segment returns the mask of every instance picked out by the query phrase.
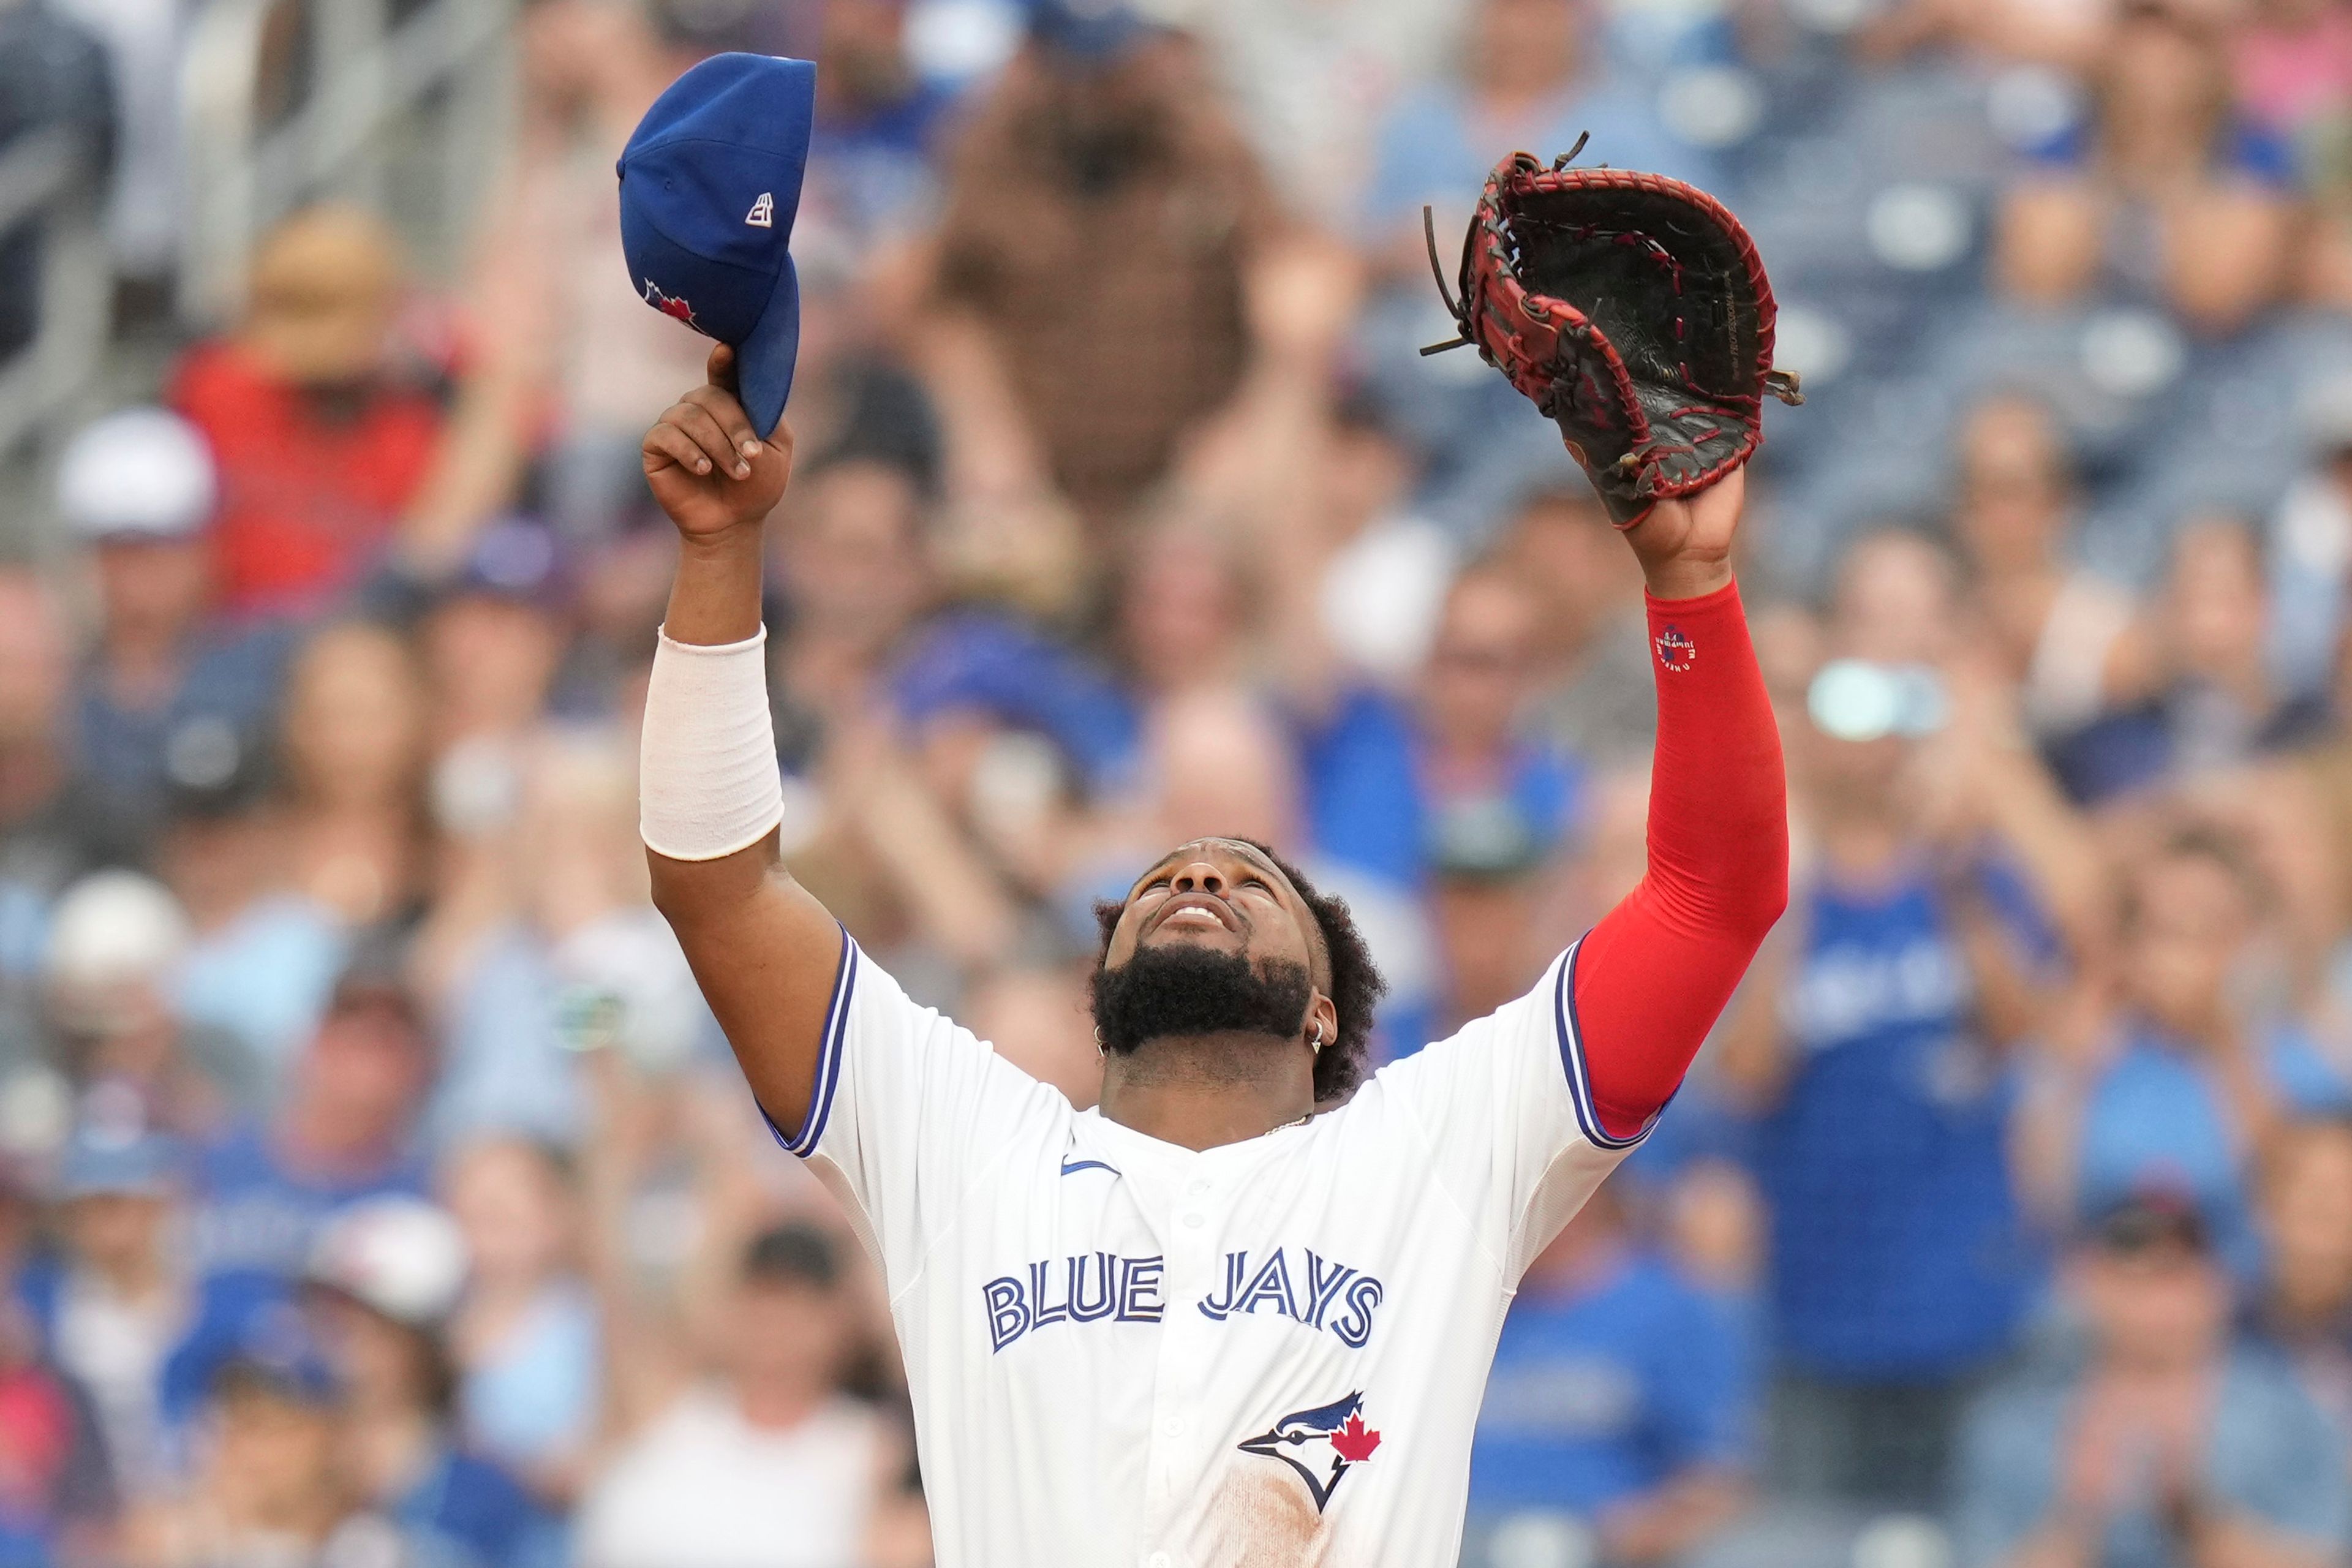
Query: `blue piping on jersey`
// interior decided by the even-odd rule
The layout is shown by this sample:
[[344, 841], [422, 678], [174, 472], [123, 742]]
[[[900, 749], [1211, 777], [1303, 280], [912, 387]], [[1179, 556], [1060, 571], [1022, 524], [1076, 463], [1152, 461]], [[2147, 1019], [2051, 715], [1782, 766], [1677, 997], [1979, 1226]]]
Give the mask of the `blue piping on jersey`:
[[1576, 1017], [1574, 994], [1574, 973], [1582, 944], [1580, 939], [1559, 966], [1559, 977], [1556, 987], [1555, 1019], [1558, 1041], [1577, 1121], [1588, 1142], [1607, 1150], [1627, 1150], [1643, 1141], [1655, 1125], [1662, 1110], [1653, 1114], [1633, 1136], [1621, 1138], [1609, 1134], [1603, 1127], [1593, 1101], [1581, 1046], [1580, 1026]]
[[804, 1126], [797, 1136], [788, 1136], [762, 1107], [761, 1112], [772, 1135], [787, 1152], [803, 1158], [813, 1152], [823, 1135], [838, 1079], [858, 958], [857, 947], [844, 928], [841, 952], [834, 991], [823, 1029], [821, 1050]]
[[1116, 1175], [1124, 1174], [1115, 1167], [1102, 1161], [1087, 1159], [1072, 1162], [1064, 1162], [1060, 1167], [1060, 1174], [1065, 1176], [1091, 1169], [1107, 1171]]

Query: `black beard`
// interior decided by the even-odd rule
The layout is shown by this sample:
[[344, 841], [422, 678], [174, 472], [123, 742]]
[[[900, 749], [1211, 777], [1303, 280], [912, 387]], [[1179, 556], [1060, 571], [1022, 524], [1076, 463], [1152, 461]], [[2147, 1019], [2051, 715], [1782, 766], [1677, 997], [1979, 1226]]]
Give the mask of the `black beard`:
[[1244, 955], [1181, 944], [1139, 948], [1122, 966], [1097, 970], [1091, 1008], [1103, 1048], [1126, 1056], [1154, 1038], [1238, 1032], [1290, 1039], [1299, 1037], [1312, 994], [1310, 978], [1304, 964], [1271, 960], [1256, 970]]

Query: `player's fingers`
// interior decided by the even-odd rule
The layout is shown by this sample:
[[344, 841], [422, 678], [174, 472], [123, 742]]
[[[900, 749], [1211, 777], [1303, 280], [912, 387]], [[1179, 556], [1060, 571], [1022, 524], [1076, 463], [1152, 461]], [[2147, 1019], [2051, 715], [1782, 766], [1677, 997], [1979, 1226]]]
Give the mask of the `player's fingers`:
[[707, 475], [712, 471], [712, 462], [697, 443], [667, 417], [649, 430], [642, 444], [641, 449], [646, 473], [653, 475], [667, 467], [675, 466], [693, 474]]
[[683, 400], [708, 412], [724, 432], [734, 454], [746, 458], [759, 456], [760, 443], [748, 416], [738, 398], [732, 394], [718, 388], [707, 386], [691, 390]]
[[713, 409], [698, 399], [689, 396], [672, 409], [667, 418], [686, 433], [720, 470], [738, 479], [750, 476], [751, 464], [739, 449], [739, 443], [730, 437]]
[[730, 344], [717, 343], [707, 359], [706, 371], [708, 384], [734, 396], [739, 391], [739, 369], [734, 349]]

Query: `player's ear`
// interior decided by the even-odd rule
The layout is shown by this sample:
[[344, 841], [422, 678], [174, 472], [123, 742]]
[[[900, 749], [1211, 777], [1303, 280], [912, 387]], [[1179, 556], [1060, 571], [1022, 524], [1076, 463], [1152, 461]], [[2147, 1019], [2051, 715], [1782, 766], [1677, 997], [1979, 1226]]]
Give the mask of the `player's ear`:
[[1339, 1026], [1336, 1005], [1318, 988], [1311, 993], [1303, 1028], [1307, 1044], [1317, 1055], [1337, 1045]]

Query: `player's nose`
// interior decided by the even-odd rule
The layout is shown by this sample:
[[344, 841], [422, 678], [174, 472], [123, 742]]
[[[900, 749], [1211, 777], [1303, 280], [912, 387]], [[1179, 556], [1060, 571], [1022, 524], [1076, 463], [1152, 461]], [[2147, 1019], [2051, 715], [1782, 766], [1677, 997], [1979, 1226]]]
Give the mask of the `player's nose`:
[[1172, 890], [1179, 893], [1205, 892], [1221, 898], [1226, 895], [1228, 886], [1227, 879], [1215, 866], [1204, 860], [1197, 860], [1179, 868], [1172, 878], [1171, 884]]

